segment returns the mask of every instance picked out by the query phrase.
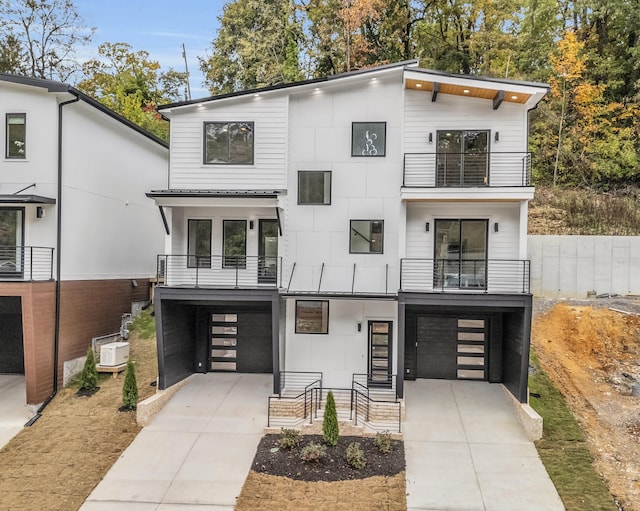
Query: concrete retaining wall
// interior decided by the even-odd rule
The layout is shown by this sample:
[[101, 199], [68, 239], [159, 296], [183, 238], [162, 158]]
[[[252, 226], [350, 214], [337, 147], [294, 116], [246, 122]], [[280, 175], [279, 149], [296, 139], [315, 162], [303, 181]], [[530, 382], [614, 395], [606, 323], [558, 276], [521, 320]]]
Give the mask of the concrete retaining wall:
[[612, 236], [548, 236], [530, 235], [528, 239], [528, 257], [531, 261], [531, 291], [534, 296], [553, 298], [586, 298], [589, 292], [594, 292], [599, 295], [607, 293], [623, 295], [640, 294], [640, 237]]

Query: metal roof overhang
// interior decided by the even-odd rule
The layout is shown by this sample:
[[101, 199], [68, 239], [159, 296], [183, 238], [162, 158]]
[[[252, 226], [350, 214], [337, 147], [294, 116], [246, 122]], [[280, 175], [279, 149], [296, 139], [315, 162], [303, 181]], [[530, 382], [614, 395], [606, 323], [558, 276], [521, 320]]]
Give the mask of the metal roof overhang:
[[286, 190], [153, 190], [145, 195], [155, 200], [157, 206], [166, 207], [191, 207], [204, 206], [227, 207], [279, 207], [279, 197], [286, 194]]
[[56, 204], [56, 199], [48, 197], [30, 194], [28, 195], [17, 195], [11, 194], [9, 195], [0, 195], [0, 204]]

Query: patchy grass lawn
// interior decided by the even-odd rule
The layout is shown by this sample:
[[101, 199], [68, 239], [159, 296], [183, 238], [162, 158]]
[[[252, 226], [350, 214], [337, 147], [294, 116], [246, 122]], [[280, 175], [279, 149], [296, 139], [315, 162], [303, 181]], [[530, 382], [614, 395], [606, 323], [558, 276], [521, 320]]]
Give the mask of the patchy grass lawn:
[[614, 511], [618, 510], [603, 480], [596, 472], [593, 465], [593, 458], [588, 448], [585, 437], [578, 423], [570, 411], [560, 393], [540, 368], [534, 353], [532, 353], [532, 361], [537, 370], [529, 379], [530, 392], [541, 397], [531, 397], [530, 404], [542, 417], [544, 422], [543, 439], [536, 443], [539, 454], [565, 506], [567, 511]]

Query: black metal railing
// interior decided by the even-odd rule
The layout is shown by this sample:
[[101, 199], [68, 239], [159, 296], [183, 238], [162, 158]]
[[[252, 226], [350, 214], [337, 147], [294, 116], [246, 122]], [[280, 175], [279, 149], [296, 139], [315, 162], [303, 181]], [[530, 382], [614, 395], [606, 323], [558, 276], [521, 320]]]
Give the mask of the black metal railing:
[[54, 262], [53, 259], [54, 249], [50, 247], [22, 246], [8, 246], [0, 245], [0, 280], [40, 281], [53, 280], [53, 274]]
[[491, 293], [504, 293], [521, 294], [530, 292], [530, 260], [462, 259], [428, 259], [406, 258], [401, 260], [400, 290], [405, 291], [463, 291]]
[[478, 152], [460, 153], [434, 152], [432, 153], [405, 153], [403, 167], [403, 186], [428, 188], [439, 187], [518, 187], [531, 186], [531, 152]]
[[166, 254], [157, 256], [157, 274], [158, 282], [162, 282], [166, 286], [190, 286], [194, 287], [207, 286], [236, 287], [282, 287], [282, 258], [266, 256], [237, 256], [174, 254]]
[[312, 425], [314, 417], [317, 417], [318, 403], [322, 398], [322, 373], [300, 372], [289, 372], [280, 372], [280, 391], [278, 395], [270, 396], [268, 400], [268, 417], [267, 426], [271, 427], [276, 421], [282, 426], [297, 426], [307, 421]]

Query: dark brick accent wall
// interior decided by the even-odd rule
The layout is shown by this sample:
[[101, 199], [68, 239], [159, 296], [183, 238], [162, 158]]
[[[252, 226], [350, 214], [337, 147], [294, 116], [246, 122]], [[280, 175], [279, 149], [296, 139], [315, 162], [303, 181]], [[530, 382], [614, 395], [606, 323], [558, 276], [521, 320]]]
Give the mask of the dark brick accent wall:
[[131, 302], [148, 301], [150, 294], [150, 284], [148, 278], [137, 278], [137, 287], [132, 286], [132, 279], [73, 281], [61, 281], [61, 304], [58, 371], [60, 387], [62, 384], [63, 362], [85, 355], [93, 337], [111, 334], [120, 330], [122, 313], [131, 313]]

